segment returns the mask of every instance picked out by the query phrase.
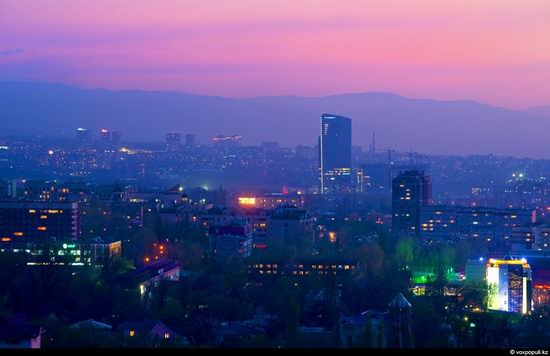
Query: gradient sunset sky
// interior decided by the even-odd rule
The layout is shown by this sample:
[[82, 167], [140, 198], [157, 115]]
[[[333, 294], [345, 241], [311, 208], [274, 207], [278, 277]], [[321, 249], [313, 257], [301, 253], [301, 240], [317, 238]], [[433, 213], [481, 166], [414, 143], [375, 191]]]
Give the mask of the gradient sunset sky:
[[0, 0], [0, 80], [25, 79], [58, 82], [89, 88], [176, 90], [192, 93], [238, 97], [277, 95], [296, 95], [313, 96], [355, 92], [378, 91], [392, 92], [406, 96], [439, 99], [470, 99], [511, 108], [523, 108], [534, 105], [550, 105], [550, 0], [192, 0]]

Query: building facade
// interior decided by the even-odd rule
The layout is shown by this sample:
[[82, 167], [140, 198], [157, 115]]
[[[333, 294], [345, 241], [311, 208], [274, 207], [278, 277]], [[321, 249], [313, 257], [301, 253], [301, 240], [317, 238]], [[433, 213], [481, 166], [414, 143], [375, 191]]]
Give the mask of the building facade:
[[166, 134], [166, 151], [169, 152], [174, 152], [179, 150], [181, 143], [181, 133], [175, 132], [169, 132], [167, 133]]
[[321, 115], [321, 130], [319, 138], [319, 156], [320, 186], [319, 190], [321, 194], [344, 192], [349, 192], [351, 188], [351, 170], [351, 119], [345, 117], [325, 113]]
[[[514, 229], [526, 224], [531, 224], [534, 220], [534, 213], [532, 210], [518, 209], [506, 209], [479, 207], [468, 207], [435, 205], [436, 206], [425, 206], [420, 209], [420, 236], [428, 240], [439, 241], [448, 241], [466, 239], [476, 239], [484, 241], [494, 249], [506, 249], [511, 245], [514, 234]], [[516, 235], [520, 232], [516, 231]]]
[[102, 266], [106, 264], [110, 258], [121, 256], [121, 241], [104, 241], [100, 240], [83, 242], [84, 241], [57, 241], [37, 239], [27, 241], [11, 242], [0, 242], [0, 255], [5, 254], [21, 254], [25, 256], [27, 265], [32, 266], [42, 266], [46, 265], [65, 266]]
[[302, 194], [298, 194], [271, 193], [258, 196], [241, 196], [237, 198], [237, 203], [239, 207], [248, 208], [275, 209], [281, 206], [286, 205], [290, 205], [298, 207], [304, 207], [304, 198]]
[[525, 259], [489, 259], [487, 266], [487, 273], [486, 277], [488, 290], [488, 309], [522, 314], [526, 314], [532, 311], [532, 285], [531, 268]]
[[393, 179], [392, 184], [392, 231], [399, 235], [418, 235], [420, 230], [421, 208], [431, 205], [432, 197], [432, 192], [431, 177], [424, 174], [423, 171], [412, 170], [403, 172]]
[[92, 134], [90, 130], [85, 128], [77, 128], [76, 132], [76, 136], [78, 143], [81, 147], [88, 147], [91, 145], [92, 141]]
[[13, 241], [17, 241], [29, 238], [54, 238], [68, 240], [75, 240], [79, 238], [81, 233], [79, 204], [76, 202], [30, 202], [25, 201], [10, 200], [6, 201], [0, 201], [0, 239], [5, 242]]

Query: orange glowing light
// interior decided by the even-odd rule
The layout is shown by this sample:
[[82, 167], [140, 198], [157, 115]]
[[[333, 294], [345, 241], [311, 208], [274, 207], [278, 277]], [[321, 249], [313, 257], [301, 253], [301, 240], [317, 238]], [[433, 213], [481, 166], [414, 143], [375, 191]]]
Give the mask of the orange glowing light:
[[256, 204], [256, 198], [254, 197], [239, 197], [238, 200], [240, 205], [248, 206], [252, 206]]

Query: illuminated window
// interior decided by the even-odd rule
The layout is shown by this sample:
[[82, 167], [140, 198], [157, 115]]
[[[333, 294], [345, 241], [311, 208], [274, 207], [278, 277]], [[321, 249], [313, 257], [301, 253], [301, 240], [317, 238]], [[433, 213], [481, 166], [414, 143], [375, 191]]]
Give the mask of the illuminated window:
[[40, 219], [44, 219], [43, 220], [48, 218], [48, 216], [46, 215], [42, 215], [41, 214]]
[[136, 336], [135, 335], [135, 331], [134, 330], [130, 330], [129, 332], [129, 336], [132, 337]]
[[164, 336], [165, 339], [169, 339], [170, 338], [170, 334], [169, 333], [165, 333]]
[[19, 236], [19, 237], [24, 235], [23, 232], [14, 232], [13, 235], [15, 236]]
[[238, 200], [240, 205], [250, 206], [251, 205], [255, 205], [256, 203], [256, 198], [250, 197], [239, 197]]
[[47, 228], [43, 226], [41, 226], [37, 227], [37, 230], [40, 231], [46, 231], [47, 229]]

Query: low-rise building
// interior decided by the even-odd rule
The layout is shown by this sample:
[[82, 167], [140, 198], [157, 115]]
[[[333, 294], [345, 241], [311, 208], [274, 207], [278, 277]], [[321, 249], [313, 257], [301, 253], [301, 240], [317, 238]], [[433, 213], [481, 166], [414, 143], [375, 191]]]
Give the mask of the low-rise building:
[[173, 281], [180, 281], [181, 267], [177, 262], [170, 259], [160, 259], [148, 264], [128, 273], [125, 277], [126, 280], [139, 286], [140, 292], [142, 297], [148, 296], [152, 293], [152, 289], [156, 288], [162, 280]]
[[105, 241], [100, 239], [96, 239], [88, 241], [59, 240], [49, 240], [29, 239], [25, 241], [4, 241], [0, 242], [0, 254], [13, 253], [25, 256], [28, 265], [40, 266], [45, 265], [72, 266], [103, 266], [110, 258], [121, 256], [121, 241]]
[[486, 278], [488, 290], [488, 309], [492, 310], [526, 314], [532, 311], [532, 281], [531, 268], [525, 259], [513, 259], [511, 258], [499, 259], [489, 258], [487, 265], [487, 271]]
[[31, 201], [5, 200], [0, 202], [0, 238], [2, 242], [17, 241], [36, 238], [43, 239], [54, 237], [58, 239], [75, 240], [79, 238], [81, 233], [79, 204], [76, 202], [49, 202]]
[[512, 228], [535, 222], [535, 212], [531, 210], [519, 209], [503, 209], [479, 207], [465, 207], [436, 205], [434, 206], [425, 206], [420, 209], [420, 237], [428, 240], [441, 241], [450, 241], [464, 239], [479, 240], [484, 241], [494, 250], [500, 250], [507, 249], [510, 245], [512, 238]]
[[267, 194], [247, 196], [241, 196], [237, 198], [237, 205], [242, 208], [255, 208], [272, 210], [277, 208], [283, 206], [289, 205], [298, 207], [303, 209], [304, 203], [304, 198], [302, 194], [294, 193], [296, 194], [272, 193]]
[[277, 239], [294, 239], [301, 237], [313, 241], [314, 237], [314, 219], [308, 211], [303, 209], [300, 209], [294, 206], [283, 206], [276, 209], [271, 216], [271, 223], [269, 227], [269, 237]]
[[225, 226], [211, 226], [208, 232], [210, 250], [214, 255], [225, 256], [248, 257], [252, 253], [253, 243], [252, 232], [248, 224], [232, 224]]
[[117, 327], [117, 331], [122, 334], [126, 342], [126, 346], [135, 347], [155, 347], [172, 345], [173, 346], [188, 346], [190, 341], [183, 335], [159, 320], [146, 320], [144, 321], [131, 321], [122, 323]]

